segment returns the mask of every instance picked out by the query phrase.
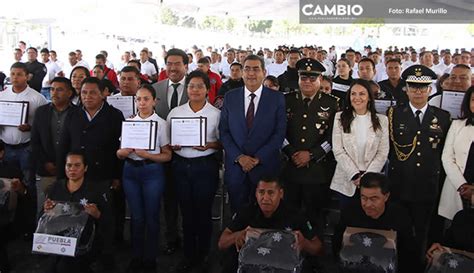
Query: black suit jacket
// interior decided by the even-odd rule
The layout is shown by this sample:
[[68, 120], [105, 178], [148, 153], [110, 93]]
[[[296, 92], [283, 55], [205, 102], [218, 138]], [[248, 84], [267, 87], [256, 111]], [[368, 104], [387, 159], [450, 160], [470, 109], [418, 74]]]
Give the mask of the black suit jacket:
[[[52, 141], [51, 128], [51, 120], [54, 108], [51, 102], [38, 108], [35, 113], [35, 116], [31, 132], [31, 141], [33, 164], [37, 174], [41, 176], [54, 176], [45, 170], [44, 166], [47, 162], [56, 163], [59, 153]], [[77, 106], [71, 104], [66, 115], [70, 115], [77, 107]]]
[[[398, 106], [393, 108], [393, 115], [391, 116], [389, 111], [390, 152], [389, 157], [390, 162], [389, 175], [392, 186], [391, 197], [396, 200], [399, 199], [406, 202], [420, 203], [427, 202], [433, 202], [438, 199], [440, 175], [442, 174], [441, 156], [446, 136], [451, 123], [450, 113], [437, 107], [429, 106], [426, 110], [420, 127], [417, 123], [409, 104], [405, 106]], [[405, 160], [401, 159], [397, 155], [397, 149], [405, 154], [411, 153], [409, 157]], [[396, 147], [395, 141], [399, 145], [409, 145], [405, 147]]]
[[122, 175], [122, 162], [117, 158], [116, 153], [120, 146], [121, 124], [124, 119], [122, 113], [104, 101], [103, 107], [91, 121], [89, 121], [85, 112], [82, 108], [75, 109], [67, 118], [65, 124], [64, 132], [62, 136], [61, 153], [61, 158], [57, 165], [60, 178], [64, 177], [64, 167], [66, 154], [70, 151], [81, 151], [85, 154], [88, 165], [88, 169], [86, 173], [86, 178], [94, 180], [101, 180], [120, 179]]

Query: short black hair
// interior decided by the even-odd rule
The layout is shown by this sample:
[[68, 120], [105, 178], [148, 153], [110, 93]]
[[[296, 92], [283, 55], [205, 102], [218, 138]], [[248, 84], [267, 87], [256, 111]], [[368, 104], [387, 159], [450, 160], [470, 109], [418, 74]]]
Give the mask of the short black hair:
[[138, 65], [138, 69], [141, 69], [141, 65], [140, 61], [139, 61], [135, 59], [128, 61], [127, 66], [131, 66], [128, 64], [133, 63]]
[[42, 48], [40, 52], [41, 53], [45, 53], [49, 54], [51, 52], [46, 48]]
[[354, 53], [355, 54], [356, 53], [355, 50], [354, 50], [351, 48], [347, 49], [345, 52], [346, 54], [350, 52]]
[[87, 162], [86, 156], [84, 152], [80, 150], [74, 150], [69, 152], [68, 152], [66, 156], [66, 161], [67, 159], [67, 157], [72, 156], [80, 156], [83, 164], [86, 166], [88, 165]]
[[105, 90], [105, 87], [102, 81], [95, 77], [88, 77], [84, 79], [81, 84], [81, 90], [85, 83], [86, 84], [96, 84], [98, 87], [101, 93]]
[[69, 90], [73, 91], [74, 89], [72, 85], [72, 84], [71, 80], [64, 77], [56, 77], [51, 81], [51, 85], [56, 82], [60, 83], [64, 83]]
[[197, 63], [200, 64], [208, 64], [209, 66], [210, 62], [209, 59], [207, 57], [203, 57], [199, 59]]
[[97, 54], [95, 58], [98, 59], [102, 59], [105, 63], [106, 57], [106, 56], [102, 54]]
[[56, 54], [58, 53], [54, 50], [51, 50], [48, 52]]
[[105, 69], [103, 65], [96, 65], [92, 68], [94, 69], [98, 68], [102, 70], [103, 71], [105, 71]]
[[363, 175], [360, 181], [360, 187], [363, 188], [380, 188], [382, 193], [386, 194], [390, 192], [390, 185], [389, 178], [386, 176], [380, 173], [368, 172]]
[[201, 78], [206, 86], [206, 90], [210, 90], [210, 80], [207, 74], [199, 70], [195, 70], [186, 76], [185, 83], [186, 87], [192, 79], [195, 78]]
[[[120, 74], [123, 73], [133, 72], [136, 75], [137, 79], [140, 79], [140, 72], [137, 68], [133, 66], [130, 66], [126, 65], [128, 66], [123, 67], [121, 71], [120, 70]], [[139, 63], [138, 60], [137, 62]]]
[[265, 61], [261, 57], [257, 55], [252, 54], [247, 56], [245, 57], [247, 58], [245, 58], [243, 63], [247, 62], [249, 60], [258, 60], [260, 62], [262, 70], [265, 70]]
[[372, 59], [368, 58], [363, 58], [359, 61], [358, 66], [363, 62], [370, 62], [373, 69], [374, 71], [376, 67], [376, 66], [374, 61]]
[[278, 77], [276, 77], [272, 75], [269, 75], [265, 77], [264, 81], [268, 80], [269, 81], [273, 84], [272, 85], [276, 86], [280, 86], [280, 84], [277, 78]]
[[108, 79], [103, 78], [101, 81], [104, 87], [104, 91], [106, 87], [107, 88], [110, 94], [114, 94], [117, 93], [117, 89], [112, 82]]
[[17, 62], [11, 65], [10, 70], [15, 68], [24, 70], [25, 74], [28, 75], [29, 73], [29, 72], [28, 68], [26, 64], [21, 62]]
[[145, 83], [146, 84], [142, 84], [139, 88], [140, 89], [145, 89], [150, 92], [154, 100], [155, 98], [156, 100], [156, 91], [151, 84]]
[[271, 175], [265, 175], [261, 177], [258, 182], [257, 185], [261, 183], [276, 183], [278, 187], [283, 189], [284, 187], [283, 182], [277, 177], [279, 176]]
[[397, 58], [392, 58], [388, 60], [387, 60], [385, 64], [386, 65], [390, 63], [399, 63], [397, 64], [401, 65], [401, 60]]
[[173, 49], [168, 50], [165, 59], [165, 63], [167, 63], [167, 60], [169, 56], [178, 56], [182, 57], [183, 61], [183, 62], [186, 66], [189, 62], [189, 60], [187, 54], [182, 50], [177, 48], [173, 48]]
[[33, 47], [30, 47], [26, 49], [28, 50], [25, 51], [27, 51], [31, 49], [31, 50], [35, 51], [36, 55], [38, 52], [37, 48]]
[[243, 68], [242, 64], [241, 64], [237, 62], [233, 62], [230, 66], [231, 69], [233, 66], [239, 66], [240, 69], [244, 69]]

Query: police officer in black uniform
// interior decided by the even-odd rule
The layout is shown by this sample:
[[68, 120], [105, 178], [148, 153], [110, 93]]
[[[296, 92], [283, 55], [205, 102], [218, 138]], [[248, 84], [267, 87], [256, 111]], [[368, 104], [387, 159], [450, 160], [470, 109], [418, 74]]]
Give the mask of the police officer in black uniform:
[[430, 220], [439, 198], [439, 183], [442, 170], [441, 155], [445, 138], [451, 122], [449, 113], [439, 108], [428, 105], [428, 99], [431, 89], [430, 85], [437, 76], [431, 69], [422, 65], [413, 65], [405, 70], [402, 75], [407, 84], [407, 93], [409, 100], [408, 104], [392, 107], [388, 111], [390, 140], [391, 148], [389, 156], [390, 163], [389, 176], [392, 183], [392, 198], [406, 208], [410, 215], [415, 232], [415, 243], [420, 262], [418, 266], [413, 272], [417, 272], [422, 269], [422, 258], [426, 248], [427, 233], [430, 227]]
[[282, 176], [286, 185], [285, 199], [291, 204], [299, 208], [303, 207], [312, 225], [320, 229], [323, 223], [321, 215], [321, 209], [326, 203], [329, 185], [326, 164], [326, 156], [331, 150], [331, 129], [334, 117], [338, 107], [338, 98], [332, 95], [321, 92], [320, 87], [321, 73], [325, 71], [324, 66], [316, 60], [309, 58], [304, 58], [297, 62], [299, 77], [299, 91], [286, 94], [287, 131], [283, 150], [287, 158]]
[[47, 69], [45, 65], [44, 64], [37, 61], [38, 50], [33, 47], [27, 48], [28, 60], [26, 63], [29, 72], [28, 79], [28, 85], [32, 88], [39, 92], [41, 92], [42, 84], [42, 82], [44, 78], [47, 73]]
[[[311, 225], [301, 212], [288, 204], [283, 200], [284, 190], [280, 181], [275, 177], [263, 177], [257, 185], [256, 194], [257, 203], [252, 204], [244, 207], [232, 217], [232, 221], [228, 227], [222, 233], [218, 243], [219, 250], [227, 251], [223, 258], [223, 268], [222, 272], [237, 272], [237, 250], [243, 246], [245, 241], [246, 233], [256, 229], [269, 229], [293, 231], [297, 239], [297, 243], [296, 247], [305, 254], [311, 256], [322, 255], [322, 243], [315, 233]], [[303, 272], [308, 272], [310, 268], [309, 264], [303, 263]]]

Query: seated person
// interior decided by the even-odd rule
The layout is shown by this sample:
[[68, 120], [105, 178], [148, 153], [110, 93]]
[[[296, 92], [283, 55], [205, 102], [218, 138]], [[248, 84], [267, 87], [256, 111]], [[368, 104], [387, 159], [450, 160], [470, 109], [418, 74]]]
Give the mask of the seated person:
[[409, 269], [411, 258], [414, 257], [411, 244], [414, 241], [411, 223], [407, 213], [400, 207], [388, 201], [390, 195], [388, 178], [382, 174], [376, 173], [366, 173], [361, 177], [360, 188], [360, 200], [355, 201], [354, 204], [347, 206], [341, 212], [341, 216], [339, 224], [337, 225], [333, 239], [333, 249], [337, 254], [341, 250], [343, 235], [347, 227], [352, 227], [385, 230], [392, 230], [397, 232], [397, 248], [399, 268], [399, 273], [410, 272]]
[[[296, 247], [308, 255], [313, 256], [321, 255], [323, 252], [323, 247], [321, 241], [314, 233], [313, 229], [301, 212], [288, 206], [283, 200], [284, 191], [278, 179], [269, 177], [267, 178], [262, 178], [257, 185], [256, 194], [257, 204], [252, 204], [241, 209], [233, 218], [231, 223], [222, 233], [218, 243], [219, 250], [227, 250], [226, 255], [223, 260], [223, 268], [222, 272], [237, 272], [237, 251], [244, 245], [247, 232], [252, 232], [252, 229], [275, 229], [284, 230], [289, 229], [293, 230], [297, 238], [297, 243]], [[304, 270], [307, 265], [302, 265]]]
[[[88, 224], [92, 224], [90, 220], [94, 221], [98, 230], [102, 226], [108, 226], [103, 224], [106, 221], [110, 221], [110, 214], [107, 198], [102, 192], [96, 188], [94, 182], [85, 179], [85, 174], [87, 170], [87, 164], [84, 155], [79, 152], [70, 152], [66, 158], [65, 170], [67, 179], [55, 182], [47, 192], [47, 199], [44, 204], [43, 208], [45, 212], [52, 210], [58, 201], [73, 202], [77, 202], [84, 206], [85, 212], [90, 215]], [[66, 272], [71, 273], [75, 272], [80, 273], [86, 272], [91, 272], [90, 265], [93, 260], [94, 253], [96, 249], [94, 248], [96, 239], [95, 237], [92, 250], [83, 255], [74, 257], [52, 256], [46, 272], [51, 273], [59, 273]], [[99, 231], [95, 234], [102, 234]]]
[[[435, 243], [431, 246], [427, 252], [426, 257], [429, 263], [432, 261], [433, 256], [434, 252], [438, 251], [445, 251], [444, 247], [454, 248], [455, 249], [462, 250], [474, 253], [474, 208], [472, 207], [459, 211], [454, 217], [450, 227], [447, 230], [441, 243]], [[474, 191], [474, 186], [470, 185], [470, 186]], [[471, 199], [474, 201], [474, 198]]]
[[[5, 200], [5, 204], [0, 204], [0, 272], [10, 272], [10, 266], [8, 258], [7, 246], [7, 242], [18, 235], [18, 230], [21, 225], [18, 221], [12, 221], [12, 216], [14, 212], [8, 208], [8, 200]], [[11, 184], [11, 191], [17, 192], [18, 199], [18, 203], [17, 207], [24, 205], [25, 201], [27, 198], [27, 191], [25, 185], [20, 181], [24, 178], [20, 167], [3, 160], [5, 153], [5, 143], [0, 139], [0, 178], [5, 178], [12, 179]], [[2, 192], [2, 188], [6, 186], [1, 180], [0, 182], [0, 192]], [[20, 213], [15, 214], [17, 220], [19, 219]]]

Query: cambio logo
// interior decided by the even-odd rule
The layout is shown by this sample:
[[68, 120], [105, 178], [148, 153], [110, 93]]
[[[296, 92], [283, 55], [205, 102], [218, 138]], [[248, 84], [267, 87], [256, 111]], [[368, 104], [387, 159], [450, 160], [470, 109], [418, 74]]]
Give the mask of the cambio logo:
[[360, 5], [331, 5], [333, 6], [324, 5], [322, 8], [321, 5], [306, 4], [302, 8], [302, 13], [307, 16], [313, 16], [317, 15], [322, 16], [330, 16], [328, 15], [337, 16], [360, 16], [363, 12], [363, 7]]

